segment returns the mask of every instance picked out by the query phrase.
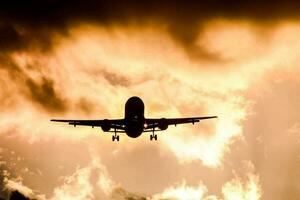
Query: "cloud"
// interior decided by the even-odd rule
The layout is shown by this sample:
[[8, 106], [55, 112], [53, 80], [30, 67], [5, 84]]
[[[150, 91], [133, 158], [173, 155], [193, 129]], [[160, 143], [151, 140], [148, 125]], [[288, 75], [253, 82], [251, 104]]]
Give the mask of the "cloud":
[[82, 168], [78, 168], [71, 176], [65, 177], [63, 179], [63, 184], [54, 189], [54, 194], [51, 199], [55, 200], [64, 199], [75, 199], [79, 200], [94, 199], [100, 198], [99, 197], [95, 197], [94, 193], [99, 194], [99, 192], [95, 192], [100, 189], [101, 191], [101, 195], [108, 197], [116, 186], [117, 185], [113, 181], [109, 175], [105, 166], [101, 163], [99, 159], [96, 155], [92, 155], [92, 161], [87, 166]]
[[7, 190], [9, 192], [10, 200], [17, 199], [28, 199], [45, 200], [45, 196], [43, 195], [39, 195], [35, 194], [35, 192], [29, 188], [23, 185], [21, 181], [17, 181], [6, 179], [5, 181], [4, 179], [5, 185], [5, 190]]
[[94, 199], [94, 196], [92, 190], [92, 186], [89, 181], [90, 176], [90, 172], [91, 173], [89, 168], [84, 168], [82, 169], [78, 169], [72, 176], [68, 177], [65, 179], [65, 183], [61, 186], [55, 189], [54, 190], [54, 195], [52, 199], [74, 199], [78, 200], [89, 199]]
[[[0, 23], [0, 45], [1, 53], [6, 53], [18, 51], [26, 51], [29, 49], [32, 51], [41, 51], [43, 52], [48, 51], [52, 48], [52, 44], [55, 30], [51, 30], [50, 28], [35, 27], [28, 24], [28, 20], [27, 22], [11, 17], [14, 19], [8, 19], [7, 11], [1, 9], [1, 13], [3, 17]], [[63, 32], [59, 31], [61, 34]]]
[[[63, 111], [67, 109], [67, 103], [60, 94], [58, 94], [54, 87], [53, 82], [50, 77], [47, 77], [43, 74], [41, 72], [42, 67], [37, 63], [30, 61], [26, 60], [23, 55], [19, 55], [16, 59], [13, 55], [2, 55], [1, 58], [2, 58], [1, 69], [3, 70], [1, 74], [6, 77], [4, 79], [9, 79], [15, 81], [8, 85], [6, 81], [2, 83], [4, 88], [2, 95], [3, 101], [11, 96], [11, 91], [16, 90], [27, 98], [34, 103], [39, 106], [50, 112], [59, 112]], [[34, 75], [38, 73], [38, 76]], [[14, 98], [18, 98], [16, 95]], [[9, 99], [12, 100], [13, 98]]]
[[206, 186], [201, 183], [197, 186], [187, 186], [184, 180], [181, 185], [170, 187], [165, 189], [162, 193], [154, 195], [151, 199], [155, 200], [168, 199], [174, 199], [178, 200], [182, 199], [199, 200], [215, 200], [219, 199], [230, 200], [257, 200], [261, 199], [261, 188], [259, 184], [259, 180], [258, 177], [252, 174], [249, 174], [248, 181], [244, 183], [239, 177], [237, 177], [227, 182], [222, 186], [222, 190], [223, 198], [219, 198], [218, 196], [214, 195], [207, 195], [208, 191]]
[[122, 188], [122, 187], [118, 187], [114, 189], [111, 195], [110, 195], [112, 200], [125, 200], [129, 199], [134, 200], [147, 200], [151, 198], [149, 197], [147, 197], [143, 195], [132, 193], [134, 192], [129, 192]]
[[[1, 146], [14, 150], [14, 155], [4, 152], [3, 159], [9, 166], [12, 173], [21, 174], [22, 169], [28, 168], [31, 173], [24, 178], [31, 188], [37, 188], [49, 197], [88, 199], [106, 198], [126, 199], [130, 198], [143, 199], [161, 195], [169, 197], [173, 194], [200, 195], [205, 199], [227, 198], [256, 199], [278, 199], [283, 195], [298, 196], [298, 187], [297, 160], [299, 155], [297, 128], [299, 100], [298, 96], [299, 80], [298, 60], [299, 48], [299, 23], [284, 21], [267, 29], [271, 32], [267, 39], [260, 35], [261, 24], [246, 20], [242, 21], [214, 19], [195, 29], [196, 37], [186, 36], [191, 45], [197, 45], [221, 57], [220, 63], [209, 62], [205, 59], [192, 60], [186, 53], [178, 38], [175, 42], [167, 27], [158, 27], [154, 24], [109, 24], [68, 24], [67, 35], [56, 36], [50, 50], [41, 52], [31, 48], [8, 46], [1, 58], [0, 127]], [[178, 117], [200, 115], [219, 115], [217, 120], [201, 122], [197, 127], [191, 125], [172, 127], [160, 135], [158, 143], [149, 143], [149, 135], [144, 134], [136, 141], [121, 135], [121, 143], [111, 143], [111, 136], [94, 129], [83, 127], [72, 128], [65, 124], [53, 124], [48, 121], [52, 118], [119, 118], [124, 116], [124, 102], [132, 95], [142, 96], [146, 106], [146, 117]], [[242, 160], [250, 160], [258, 171], [250, 173], [240, 166]], [[87, 156], [90, 145], [102, 161]], [[8, 158], [23, 155], [24, 161], [14, 163]], [[274, 178], [274, 173], [283, 180], [278, 185]], [[237, 170], [237, 175], [232, 174], [232, 170]], [[184, 184], [175, 184], [184, 179]], [[64, 177], [58, 181], [56, 177]]]
[[5, 198], [11, 200], [20, 199], [29, 200], [33, 199], [38, 200], [46, 200], [45, 195], [39, 194], [39, 192], [38, 191], [34, 191], [28, 187], [23, 184], [22, 177], [12, 178], [10, 173], [6, 170], [3, 170], [2, 175], [1, 173], [1, 178], [2, 192], [1, 190], [2, 194], [4, 192], [6, 197], [8, 198]]
[[238, 179], [234, 179], [227, 183], [223, 186], [222, 191], [225, 200], [242, 199], [244, 200], [261, 199], [262, 194], [261, 189], [261, 187], [259, 185], [259, 180], [257, 176], [253, 175], [250, 174], [248, 178], [249, 178], [249, 180], [246, 184], [242, 184], [241, 181], [237, 178]]
[[[206, 128], [193, 129], [189, 138], [179, 133], [191, 131], [187, 126], [170, 130], [177, 133], [162, 140], [174, 153], [181, 161], [187, 161], [200, 160], [206, 165], [215, 167], [220, 165], [224, 156], [229, 150], [228, 146], [242, 137], [242, 123], [250, 109], [251, 102], [246, 99], [242, 93], [248, 89], [252, 83], [271, 69], [277, 68], [276, 64], [282, 61], [280, 46], [283, 43], [278, 43], [284, 36], [284, 31], [278, 30], [274, 35], [274, 50], [270, 53], [267, 48], [261, 51], [266, 57], [252, 61], [237, 60], [224, 66], [220, 69], [223, 73], [216, 73], [213, 69], [207, 69], [199, 66], [202, 62], [197, 63], [191, 62], [180, 49], [165, 32], [147, 27], [138, 32], [133, 29], [115, 29], [113, 34], [102, 28], [90, 26], [82, 26], [70, 30], [70, 37], [61, 39], [59, 45], [54, 49], [52, 54], [20, 53], [13, 54], [5, 69], [11, 66], [9, 72], [19, 88], [26, 94], [20, 98], [28, 98], [29, 103], [42, 107], [44, 111], [49, 112], [53, 111], [68, 114], [76, 113], [78, 117], [85, 117], [87, 109], [85, 105], [82, 106], [82, 99], [88, 99], [87, 108], [92, 104], [93, 110], [88, 112], [89, 116], [107, 112], [105, 117], [114, 116], [123, 116], [123, 108], [124, 100], [132, 94], [137, 94], [149, 100], [149, 111], [151, 112], [153, 101], [167, 102], [160, 106], [167, 108], [164, 112], [151, 114], [167, 116], [179, 116], [188, 114], [195, 115], [195, 110], [200, 110], [204, 113], [218, 115], [219, 119], [215, 121], [205, 121]], [[223, 32], [228, 32], [224, 35], [236, 33], [235, 28], [232, 32], [232, 23], [221, 21], [207, 27], [207, 39], [211, 34], [211, 30], [221, 25], [222, 31], [218, 40], [221, 46], [217, 48], [220, 54], [231, 46], [228, 42], [222, 48], [223, 40], [230, 40], [224, 36]], [[31, 121], [42, 116], [37, 112], [40, 107], [27, 109], [32, 112], [36, 112], [37, 116], [32, 116]], [[245, 29], [240, 36], [256, 34], [252, 29]], [[209, 129], [209, 134], [204, 137], [195, 137], [200, 132], [205, 132]], [[158, 93], [155, 98], [151, 97], [150, 90], [154, 90]], [[215, 48], [214, 44], [208, 43], [206, 48]], [[225, 72], [227, 79], [221, 79]], [[113, 106], [106, 106], [109, 100]], [[78, 105], [83, 111], [77, 112]], [[119, 70], [122, 65], [127, 70]], [[170, 85], [175, 86], [174, 89], [170, 89]], [[182, 66], [188, 66], [186, 71]], [[172, 96], [178, 96], [175, 101]], [[118, 97], [113, 100], [111, 96]], [[214, 63], [208, 66], [214, 67]], [[183, 94], [180, 98], [177, 94]], [[190, 109], [185, 105], [191, 105]], [[208, 125], [212, 123], [217, 125]]]
[[[114, 200], [130, 199], [143, 200], [149, 199], [153, 200], [170, 199], [198, 199], [208, 200], [221, 199], [216, 195], [208, 195], [208, 189], [202, 182], [197, 186], [188, 186], [184, 180], [181, 184], [172, 186], [165, 189], [160, 193], [152, 195], [143, 195], [128, 191], [114, 181], [112, 179], [105, 166], [100, 161], [99, 157], [95, 157], [95, 151], [92, 155], [92, 162], [85, 167], [79, 168], [70, 176], [63, 178], [64, 184], [56, 188], [55, 187], [53, 199], [95, 199], [99, 198], [95, 194], [102, 194], [101, 198], [116, 199]], [[233, 179], [223, 184], [222, 189], [223, 200], [231, 199], [246, 200], [257, 200], [261, 199], [261, 194], [262, 192], [258, 175], [253, 174], [254, 170], [254, 166], [250, 161], [246, 163], [248, 173], [247, 180], [244, 180], [236, 175]], [[99, 193], [99, 188], [103, 192]]]
[[27, 79], [25, 83], [29, 90], [29, 97], [32, 98], [32, 101], [37, 103], [43, 106], [44, 108], [49, 110], [50, 112], [55, 110], [56, 111], [62, 111], [66, 109], [66, 107], [67, 103], [55, 92], [53, 84], [53, 81], [46, 79], [48, 78], [42, 77], [41, 83], [35, 82], [35, 81], [31, 79]]
[[[214, 62], [222, 60], [217, 53], [210, 51], [203, 47], [195, 45], [197, 39], [207, 21], [218, 18], [246, 20], [252, 21], [260, 23], [264, 26], [283, 20], [290, 19], [298, 19], [298, 11], [299, 3], [296, 1], [286, 1], [288, 2], [277, 1], [273, 3], [266, 1], [259, 2], [243, 1], [234, 2], [232, 1], [222, 4], [216, 1], [203, 1], [199, 2], [193, 1], [186, 2], [176, 1], [142, 1], [130, 0], [125, 3], [119, 0], [109, 1], [103, 1], [89, 0], [84, 2], [56, 1], [44, 1], [43, 3], [33, 0], [28, 2], [16, 4], [14, 1], [2, 3], [0, 12], [2, 17], [2, 21], [0, 25], [0, 49], [7, 51], [20, 51], [28, 49], [33, 49], [45, 51], [53, 49], [53, 36], [57, 34], [61, 35], [68, 36], [70, 27], [82, 23], [92, 23], [107, 27], [116, 26], [127, 26], [130, 24], [151, 24], [157, 27], [163, 27], [172, 37], [177, 42], [182, 46], [191, 58], [202, 58]], [[265, 11], [272, 10], [271, 13]]]
[[153, 198], [154, 200], [167, 199], [183, 199], [187, 198], [192, 200], [201, 199], [199, 200], [203, 199], [204, 195], [207, 191], [207, 189], [204, 185], [200, 184], [198, 185], [200, 186], [192, 187], [186, 186], [186, 184], [183, 180], [183, 182], [181, 185], [173, 187], [167, 188], [160, 194], [157, 194], [153, 196]]

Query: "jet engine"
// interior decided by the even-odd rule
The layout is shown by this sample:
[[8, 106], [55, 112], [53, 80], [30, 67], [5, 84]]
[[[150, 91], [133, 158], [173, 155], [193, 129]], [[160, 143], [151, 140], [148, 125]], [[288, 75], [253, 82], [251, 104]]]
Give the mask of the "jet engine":
[[164, 118], [162, 118], [159, 123], [158, 126], [159, 129], [162, 130], [166, 130], [168, 128], [168, 124], [166, 119]]
[[110, 124], [107, 119], [104, 119], [103, 124], [101, 126], [102, 130], [105, 132], [110, 130], [111, 129]]

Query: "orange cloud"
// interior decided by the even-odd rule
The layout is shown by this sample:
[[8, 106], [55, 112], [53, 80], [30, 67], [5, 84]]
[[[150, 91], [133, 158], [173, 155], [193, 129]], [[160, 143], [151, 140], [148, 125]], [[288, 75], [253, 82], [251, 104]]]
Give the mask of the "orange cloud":
[[[146, 117], [174, 117], [204, 115], [219, 115], [217, 120], [205, 121], [195, 126], [185, 126], [171, 127], [159, 136], [159, 142], [154, 144], [159, 152], [155, 156], [167, 156], [170, 160], [174, 157], [179, 166], [184, 167], [196, 164], [211, 172], [217, 173], [226, 168], [225, 176], [232, 173], [226, 167], [229, 161], [227, 159], [237, 150], [231, 148], [238, 142], [243, 142], [248, 145], [244, 129], [250, 130], [244, 124], [259, 110], [254, 110], [256, 102], [250, 96], [253, 92], [262, 97], [266, 81], [271, 84], [284, 78], [280, 73], [285, 73], [297, 80], [300, 45], [297, 37], [300, 31], [298, 22], [283, 22], [274, 28], [267, 40], [258, 33], [264, 32], [260, 25], [248, 22], [217, 19], [207, 22], [196, 43], [209, 52], [215, 53], [221, 57], [221, 61], [213, 62], [204, 58], [192, 59], [187, 55], [185, 50], [168, 35], [164, 28], [156, 29], [154, 25], [145, 27], [135, 26], [113, 26], [105, 28], [91, 24], [87, 26], [79, 25], [70, 29], [68, 37], [55, 38], [55, 46], [51, 52], [41, 53], [28, 51], [16, 52], [9, 55], [10, 60], [1, 64], [1, 73], [0, 85], [3, 89], [0, 94], [1, 106], [0, 121], [1, 137], [5, 138], [9, 134], [31, 145], [35, 145], [55, 140], [66, 146], [75, 141], [97, 149], [96, 145], [89, 139], [101, 132], [97, 145], [101, 145], [101, 151], [97, 152], [98, 156], [111, 156], [121, 160], [120, 155], [132, 155], [139, 159], [154, 160], [152, 156], [142, 156], [134, 151], [141, 148], [150, 149], [149, 138], [147, 134], [134, 141], [122, 135], [120, 144], [110, 143], [111, 137], [96, 129], [77, 128], [49, 123], [49, 119], [57, 117], [74, 118], [122, 118], [124, 114], [124, 104], [128, 97], [135, 95], [141, 96], [146, 104]], [[53, 199], [64, 199], [68, 198], [89, 199], [97, 198], [93, 191], [95, 184], [103, 190], [103, 195], [109, 196], [118, 185], [114, 179], [117, 173], [108, 174], [107, 165], [94, 161], [84, 167], [80, 167], [73, 173], [66, 175], [71, 178], [54, 188]], [[230, 179], [223, 178], [220, 189], [224, 199], [262, 199], [261, 173], [250, 173], [246, 182], [237, 177]], [[183, 185], [166, 188], [166, 184], [160, 186], [160, 192], [151, 190], [154, 197], [171, 197], [189, 194], [197, 198], [212, 199], [220, 195], [211, 195], [207, 194], [210, 189], [204, 180], [198, 181], [199, 185], [194, 187], [186, 181]], [[102, 172], [96, 183], [91, 183], [90, 178], [94, 170]], [[106, 164], [112, 168], [120, 168], [111, 158]], [[54, 159], [60, 152], [54, 151], [46, 155]], [[21, 145], [15, 148], [21, 152], [26, 148]], [[190, 171], [188, 175], [197, 176], [197, 171]], [[235, 161], [246, 160], [251, 158], [239, 158]], [[130, 168], [135, 166], [134, 162], [128, 164]], [[265, 79], [269, 74], [271, 81]], [[157, 176], [164, 175], [159, 171]], [[142, 174], [149, 178], [150, 174]], [[137, 188], [138, 184], [131, 184]], [[269, 105], [264, 105], [263, 110]], [[156, 163], [159, 168], [161, 163]]]

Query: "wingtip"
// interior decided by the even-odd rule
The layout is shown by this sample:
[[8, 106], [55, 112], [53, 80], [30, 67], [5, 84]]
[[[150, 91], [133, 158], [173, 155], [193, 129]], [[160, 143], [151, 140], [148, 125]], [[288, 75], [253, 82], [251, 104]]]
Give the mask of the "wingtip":
[[218, 118], [218, 116], [210, 116], [209, 118], [211, 119], [216, 118]]

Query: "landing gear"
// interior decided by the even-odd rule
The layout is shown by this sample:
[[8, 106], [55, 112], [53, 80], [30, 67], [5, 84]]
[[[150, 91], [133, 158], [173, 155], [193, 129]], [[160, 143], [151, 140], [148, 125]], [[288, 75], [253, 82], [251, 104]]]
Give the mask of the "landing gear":
[[152, 135], [154, 134], [150, 135], [150, 139], [152, 142], [153, 138], [155, 140], [157, 140], [157, 135], [156, 134]]
[[157, 140], [157, 136], [154, 132], [154, 127], [152, 130], [152, 135], [151, 133], [150, 137], [151, 142], [154, 138], [155, 142]]
[[112, 137], [112, 141], [116, 141], [115, 140], [119, 141], [120, 137], [119, 139], [119, 135], [113, 135]]
[[116, 141], [115, 140], [119, 141], [120, 138], [118, 134], [117, 136], [117, 132], [115, 128], [114, 130], [114, 135], [112, 137], [112, 141]]

